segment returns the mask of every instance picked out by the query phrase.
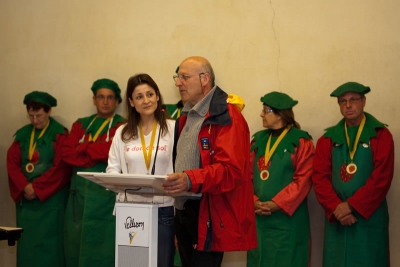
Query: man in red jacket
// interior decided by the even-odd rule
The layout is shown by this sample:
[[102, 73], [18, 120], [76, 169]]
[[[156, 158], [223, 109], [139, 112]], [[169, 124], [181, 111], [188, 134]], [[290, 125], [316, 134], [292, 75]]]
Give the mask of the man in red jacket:
[[252, 185], [250, 177], [250, 164], [249, 159], [250, 139], [248, 126], [239, 109], [232, 104], [227, 103], [227, 94], [214, 84], [215, 77], [213, 70], [207, 59], [200, 57], [189, 57], [182, 62], [174, 79], [181, 95], [182, 101], [186, 103], [182, 111], [183, 115], [178, 120], [177, 127], [179, 134], [176, 150], [175, 173], [168, 175], [163, 185], [168, 193], [190, 192], [202, 195], [175, 198], [176, 215], [175, 220], [175, 228], [178, 244], [183, 266], [202, 266], [215, 267], [220, 266], [223, 258], [223, 252], [230, 251], [250, 250], [257, 246]]

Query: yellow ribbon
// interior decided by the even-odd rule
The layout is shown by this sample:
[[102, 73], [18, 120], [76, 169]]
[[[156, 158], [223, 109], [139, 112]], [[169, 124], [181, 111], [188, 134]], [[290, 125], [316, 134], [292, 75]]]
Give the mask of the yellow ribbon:
[[357, 149], [357, 145], [362, 132], [366, 121], [366, 119], [365, 115], [364, 115], [358, 130], [357, 132], [356, 139], [353, 145], [353, 149], [351, 151], [350, 148], [350, 139], [348, 134], [346, 122], [344, 122], [344, 126], [345, 130], [347, 144], [349, 149], [349, 153], [351, 162], [353, 162], [353, 159]]
[[[36, 147], [37, 142], [34, 142], [35, 131], [35, 127], [33, 127], [32, 130], [30, 140], [28, 156], [29, 161], [31, 161]], [[50, 119], [49, 119], [45, 127], [44, 127], [39, 135], [39, 136], [36, 141], [42, 137], [47, 129], [49, 125], [50, 121]]]
[[150, 151], [146, 152], [146, 147], [144, 135], [141, 122], [139, 122], [140, 137], [141, 139], [142, 149], [146, 166], [146, 167], [149, 173], [151, 159], [153, 147], [155, 139], [155, 137], [157, 126], [157, 122], [158, 121], [154, 120], [151, 138], [150, 143], [149, 150]]
[[[101, 132], [104, 128], [110, 121], [110, 118], [107, 118], [99, 128], [92, 139], [92, 137], [91, 133], [90, 135], [89, 133], [89, 137], [88, 141], [90, 142], [91, 141], [95, 142], [100, 134]], [[91, 123], [92, 124], [96, 118], [95, 116]]]
[[271, 149], [270, 148], [271, 143], [272, 133], [270, 135], [266, 146], [265, 155], [265, 165], [266, 167], [269, 161], [276, 149], [279, 144], [290, 129], [291, 127], [289, 124], [282, 133], [281, 133]]
[[171, 116], [172, 118], [176, 115], [174, 114], [177, 114], [177, 117], [175, 118], [179, 118], [181, 114], [181, 110], [178, 106], [172, 114]]

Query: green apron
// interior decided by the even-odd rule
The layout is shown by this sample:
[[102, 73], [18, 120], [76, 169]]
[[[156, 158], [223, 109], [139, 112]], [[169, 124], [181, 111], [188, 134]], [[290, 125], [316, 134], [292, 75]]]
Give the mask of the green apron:
[[[78, 175], [77, 172], [106, 172], [107, 163], [99, 162], [94, 166], [86, 168], [74, 166], [73, 175], [71, 179], [71, 187], [66, 210], [65, 229], [65, 237], [66, 265], [69, 267], [81, 267], [94, 266], [98, 267], [115, 266], [115, 217], [112, 213], [114, 208], [116, 197], [115, 193], [107, 190], [103, 187]], [[116, 114], [114, 119], [113, 126], [123, 118]], [[102, 122], [100, 119], [96, 124], [93, 124], [93, 133]], [[99, 135], [106, 134], [107, 126]], [[92, 120], [92, 115], [86, 122]], [[83, 127], [88, 126], [83, 123]]]
[[180, 257], [179, 252], [176, 248], [174, 258], [174, 266], [182, 266], [182, 263]]
[[[258, 241], [258, 247], [248, 252], [247, 262], [247, 266], [252, 267], [257, 267], [261, 266], [266, 267], [307, 267], [309, 262], [310, 240], [310, 230], [309, 217], [307, 205], [307, 199], [304, 199], [292, 216], [285, 215], [281, 210], [266, 216], [256, 214], [256, 221]], [[290, 150], [286, 148], [287, 143], [283, 142], [295, 128], [291, 130], [278, 146], [276, 151], [271, 158], [271, 163], [268, 169], [270, 175], [267, 180], [261, 180], [260, 175], [260, 171], [257, 165], [258, 159], [264, 155], [267, 137], [264, 139], [257, 152], [254, 169], [254, 191], [261, 201], [266, 201], [270, 200], [285, 187], [293, 181], [293, 176], [295, 169], [292, 163]], [[273, 137], [271, 141], [271, 146], [274, 144], [277, 138]]]
[[[93, 172], [104, 172], [107, 166], [107, 163], [99, 163], [90, 168], [74, 167], [74, 174], [71, 181], [71, 188], [66, 211], [65, 237], [67, 256], [67, 266], [74, 267], [83, 266], [115, 266], [115, 217], [112, 213], [114, 208], [116, 196], [114, 192], [107, 190], [103, 187], [85, 179], [76, 174], [78, 171]], [[100, 257], [93, 256], [94, 253], [102, 256]]]
[[[363, 219], [356, 211], [354, 214], [358, 221], [354, 224], [350, 226], [343, 226], [337, 221], [330, 224], [326, 218], [325, 226], [324, 249], [324, 267], [384, 267], [389, 266], [389, 251], [388, 228], [389, 219], [386, 199], [368, 220]], [[332, 184], [340, 199], [345, 201], [355, 193], [358, 189], [364, 185], [374, 169], [372, 152], [370, 144], [359, 142], [354, 158], [354, 162], [358, 168], [351, 180], [347, 182], [343, 182], [340, 175], [340, 169], [342, 165], [350, 162], [347, 144], [335, 144], [332, 153]], [[358, 127], [349, 127], [348, 132], [351, 140], [354, 140]]]
[[[29, 201], [24, 198], [16, 205], [17, 226], [23, 228], [24, 232], [21, 236], [17, 243], [17, 267], [33, 267], [54, 266], [61, 267], [65, 266], [64, 257], [63, 240], [64, 211], [68, 193], [68, 187], [66, 186], [42, 203], [38, 198]], [[26, 172], [25, 167], [29, 162], [28, 157], [30, 133], [27, 137], [28, 141], [21, 141], [22, 170], [29, 181], [32, 182], [41, 175], [54, 166], [53, 161], [55, 153], [53, 149], [56, 131], [65, 129], [50, 117], [50, 124], [42, 138], [37, 141], [36, 150], [40, 154], [40, 159], [35, 165], [34, 171], [30, 173]], [[36, 130], [35, 135], [35, 141], [41, 131], [41, 130]]]

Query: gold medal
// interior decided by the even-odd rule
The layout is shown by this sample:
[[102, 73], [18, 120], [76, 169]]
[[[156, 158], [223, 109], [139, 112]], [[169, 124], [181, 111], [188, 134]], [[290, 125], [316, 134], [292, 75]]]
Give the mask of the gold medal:
[[28, 163], [25, 168], [28, 173], [32, 173], [34, 170], [34, 164], [30, 163]]
[[274, 145], [273, 145], [271, 149], [271, 146], [272, 132], [269, 136], [266, 147], [264, 159], [264, 165], [266, 169], [265, 169], [260, 172], [260, 176], [261, 180], [265, 180], [264, 181], [268, 179], [270, 174], [267, 168], [269, 168], [271, 158], [279, 144], [287, 133], [290, 130], [291, 126], [287, 126], [284, 131], [280, 134]]
[[[31, 161], [32, 161], [33, 155], [35, 151], [36, 147], [37, 140], [41, 138], [42, 137], [49, 126], [50, 122], [50, 118], [47, 122], [45, 127], [43, 128], [36, 141], [35, 142], [34, 139], [35, 133], [35, 129], [32, 125], [32, 130], [30, 139], [28, 155], [28, 160]], [[32, 173], [34, 170], [34, 164], [31, 162], [27, 164], [25, 168], [28, 173]]]
[[356, 173], [357, 169], [357, 165], [353, 163], [349, 163], [351, 164], [348, 164], [346, 168], [346, 172], [349, 174], [353, 174]]
[[263, 170], [260, 172], [260, 176], [261, 180], [267, 180], [269, 178], [269, 174], [268, 170]]
[[365, 115], [364, 115], [359, 127], [357, 131], [356, 137], [353, 146], [353, 147], [350, 151], [350, 138], [348, 134], [346, 122], [344, 124], [345, 133], [346, 137], [346, 140], [349, 152], [350, 159], [351, 163], [349, 163], [346, 167], [346, 171], [348, 174], [352, 174], [356, 173], [357, 169], [357, 165], [353, 163], [353, 161], [355, 154], [357, 150], [357, 146], [364, 127], [366, 120], [366, 119]]

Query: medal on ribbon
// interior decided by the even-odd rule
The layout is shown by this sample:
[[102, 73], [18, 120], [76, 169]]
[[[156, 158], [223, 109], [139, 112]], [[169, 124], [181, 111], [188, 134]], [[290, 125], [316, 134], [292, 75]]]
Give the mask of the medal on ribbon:
[[260, 171], [260, 176], [261, 180], [267, 180], [269, 177], [269, 173], [268, 169], [270, 165], [270, 160], [266, 166], [265, 163], [265, 157], [263, 156], [259, 158], [258, 163], [258, 167]]
[[351, 163], [346, 166], [346, 170], [348, 174], [354, 174], [357, 170], [357, 165], [353, 163]]
[[[275, 143], [274, 144], [271, 149], [271, 144], [272, 134], [270, 134], [267, 142], [264, 159], [263, 166], [260, 167], [260, 163], [259, 166], [260, 171], [261, 169], [260, 175], [260, 179], [264, 181], [268, 179], [270, 175], [268, 169], [270, 165], [270, 160], [272, 156], [279, 144], [290, 129], [291, 127], [290, 125], [285, 128], [285, 129], [279, 136]], [[262, 158], [262, 156], [259, 161], [259, 163]]]
[[344, 127], [346, 136], [346, 140], [349, 152], [350, 159], [350, 163], [346, 165], [346, 172], [349, 174], [355, 174], [357, 170], [357, 165], [353, 162], [359, 140], [365, 124], [366, 119], [365, 115], [364, 115], [357, 132], [356, 138], [353, 145], [353, 147], [350, 151], [350, 139], [348, 134], [346, 122], [345, 121]]
[[34, 154], [37, 142], [44, 134], [48, 127], [50, 122], [50, 120], [49, 119], [45, 127], [43, 128], [36, 141], [34, 140], [35, 132], [35, 127], [32, 128], [31, 136], [30, 139], [28, 157], [29, 163], [25, 166], [25, 170], [29, 173], [31, 173], [33, 172], [35, 168], [33, 163], [32, 162], [33, 154]]
[[34, 170], [34, 164], [30, 162], [31, 163], [28, 163], [25, 167], [25, 168], [28, 173], [32, 173]]

